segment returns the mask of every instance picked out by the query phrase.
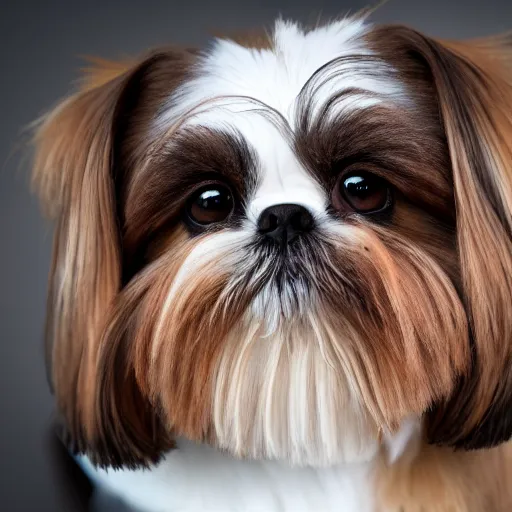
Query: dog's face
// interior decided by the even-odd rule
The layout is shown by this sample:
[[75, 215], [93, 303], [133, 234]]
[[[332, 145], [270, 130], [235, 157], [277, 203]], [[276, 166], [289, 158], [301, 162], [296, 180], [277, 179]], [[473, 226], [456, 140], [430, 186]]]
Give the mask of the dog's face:
[[54, 389], [71, 440], [101, 464], [134, 465], [156, 460], [177, 435], [206, 441], [239, 456], [282, 459], [293, 463], [320, 465], [370, 458], [378, 447], [381, 431], [395, 431], [406, 417], [424, 418], [429, 441], [467, 447], [491, 446], [511, 435], [510, 385], [512, 270], [511, 247], [512, 94], [505, 39], [467, 44], [441, 43], [403, 27], [371, 27], [355, 17], [305, 33], [294, 24], [278, 23], [272, 37], [257, 41], [218, 40], [209, 51], [164, 49], [125, 67], [100, 66], [81, 90], [50, 113], [38, 131], [35, 179], [46, 206], [57, 220], [54, 263], [50, 282], [48, 352]]

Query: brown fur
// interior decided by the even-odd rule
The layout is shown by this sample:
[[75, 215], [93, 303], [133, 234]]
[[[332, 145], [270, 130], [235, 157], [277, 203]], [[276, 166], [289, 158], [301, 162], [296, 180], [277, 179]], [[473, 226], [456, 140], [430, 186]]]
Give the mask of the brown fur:
[[[354, 368], [358, 368], [365, 400], [379, 426], [393, 430], [403, 418], [411, 414], [420, 414], [434, 401], [448, 395], [452, 391], [456, 375], [466, 370], [468, 355], [466, 336], [467, 326], [465, 315], [455, 290], [436, 262], [414, 245], [383, 229], [373, 230], [360, 230], [353, 235], [366, 250], [354, 247], [351, 252], [341, 252], [334, 257], [335, 266], [343, 269], [345, 274], [356, 287], [355, 297], [364, 297], [364, 305], [346, 305], [342, 321], [348, 321], [352, 328], [342, 324], [336, 330], [360, 333], [351, 350], [355, 357]], [[364, 275], [365, 279], [357, 279], [357, 275]]]
[[[162, 146], [158, 151], [152, 150], [153, 157], [148, 159], [143, 163], [134, 164], [137, 170], [133, 175], [125, 188], [124, 215], [126, 229], [124, 235], [124, 246], [126, 263], [133, 272], [144, 263], [144, 255], [140, 253], [144, 251], [152, 244], [158, 243], [162, 230], [171, 230], [182, 220], [181, 212], [187, 199], [202, 179], [207, 180], [214, 176], [230, 184], [237, 197], [245, 197], [255, 184], [254, 157], [250, 149], [244, 140], [230, 134], [197, 128], [183, 132], [178, 136], [165, 137], [159, 142]], [[140, 151], [139, 146], [134, 146], [134, 151]]]
[[138, 63], [132, 59], [126, 59], [123, 61], [113, 61], [90, 56], [87, 60], [90, 64], [89, 66], [82, 68], [83, 76], [80, 82], [80, 87], [83, 92], [100, 87], [124, 74], [128, 73]]
[[[154, 72], [163, 61], [167, 62], [167, 81], [160, 85], [168, 93], [182, 79], [185, 68], [184, 63], [191, 60], [185, 53], [162, 51], [149, 56], [127, 70], [122, 66], [106, 67], [85, 82], [84, 88], [65, 100], [41, 120], [36, 136], [36, 151], [33, 180], [46, 212], [57, 221], [54, 245], [54, 254], [49, 286], [47, 332], [47, 360], [58, 407], [73, 445], [79, 450], [106, 442], [98, 431], [97, 406], [95, 402], [99, 352], [101, 348], [101, 335], [109, 308], [120, 288], [123, 273], [121, 239], [116, 197], [121, 183], [120, 155], [116, 146], [119, 135], [129, 136], [130, 127], [125, 124], [126, 109], [135, 109], [140, 82], [152, 72], [152, 85], [158, 77]], [[145, 104], [145, 108], [151, 110], [152, 105]], [[175, 80], [168, 81], [170, 74]]]
[[[502, 65], [509, 50], [491, 40], [487, 43], [443, 43], [425, 37], [410, 29], [402, 27], [380, 27], [370, 36], [376, 48], [402, 72], [403, 80], [438, 105], [449, 151], [453, 173], [455, 207], [457, 214], [457, 237], [461, 266], [461, 293], [468, 308], [471, 325], [471, 337], [475, 352], [471, 372], [465, 376], [452, 400], [431, 415], [431, 440], [478, 446], [493, 445], [508, 434], [500, 434], [500, 429], [508, 432], [511, 419], [509, 413], [510, 395], [509, 370], [512, 346], [512, 318], [508, 310], [512, 299], [512, 278], [511, 209], [512, 204], [511, 131], [512, 94], [508, 68]], [[493, 427], [492, 412], [502, 416]]]
[[390, 466], [383, 455], [376, 470], [376, 500], [379, 505], [376, 512], [505, 512], [512, 509], [512, 443], [487, 450], [456, 452], [448, 448], [440, 448], [422, 443], [417, 454], [406, 454], [396, 463]]

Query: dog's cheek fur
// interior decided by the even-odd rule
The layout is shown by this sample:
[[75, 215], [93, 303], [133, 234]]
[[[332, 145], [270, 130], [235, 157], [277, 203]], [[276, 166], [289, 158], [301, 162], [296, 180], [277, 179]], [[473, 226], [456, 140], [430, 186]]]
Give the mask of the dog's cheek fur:
[[[362, 230], [356, 235], [360, 246], [351, 254], [351, 262], [357, 274], [358, 294], [365, 302], [358, 307], [347, 310], [354, 311], [352, 320], [361, 336], [357, 344], [368, 385], [365, 397], [375, 415], [383, 425], [392, 430], [408, 415], [421, 415], [435, 400], [448, 395], [452, 390], [458, 374], [466, 369], [468, 358], [467, 327], [465, 313], [453, 284], [434, 258], [414, 244], [384, 228], [373, 227], [369, 230]], [[345, 257], [340, 259], [340, 263], [346, 261]]]
[[[162, 447], [165, 439], [169, 440], [169, 434], [182, 435], [194, 440], [212, 442], [212, 380], [220, 349], [249, 303], [250, 290], [246, 290], [227, 301], [223, 300], [223, 292], [237, 260], [237, 247], [244, 235], [237, 232], [219, 232], [191, 238], [184, 228], [177, 228], [172, 238], [172, 245], [150, 264], [126, 286], [119, 296], [109, 325], [102, 340], [101, 369], [102, 380], [98, 390], [97, 399], [101, 412], [102, 438], [115, 440], [109, 451], [112, 455], [109, 462], [115, 465], [132, 460], [138, 460], [151, 447]], [[135, 407], [126, 396], [126, 388], [131, 389], [130, 379], [134, 379], [138, 393], [147, 401], [156, 412], [164, 430], [158, 433], [164, 437], [152, 437], [156, 429], [137, 429], [137, 421], [133, 421], [129, 411]]]

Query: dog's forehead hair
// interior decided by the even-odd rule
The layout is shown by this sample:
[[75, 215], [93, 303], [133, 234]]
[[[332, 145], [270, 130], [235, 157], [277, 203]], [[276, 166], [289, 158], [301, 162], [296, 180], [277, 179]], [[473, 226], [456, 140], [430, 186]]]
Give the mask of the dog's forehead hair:
[[317, 114], [333, 95], [340, 95], [335, 107], [336, 112], [360, 110], [383, 103], [390, 103], [403, 96], [399, 82], [391, 78], [388, 65], [374, 55], [364, 40], [368, 28], [361, 19], [346, 19], [305, 32], [297, 24], [281, 21], [277, 22], [268, 46], [245, 46], [238, 41], [218, 39], [196, 64], [194, 76], [175, 91], [157, 117], [154, 127], [156, 134], [165, 132], [185, 116], [184, 127], [198, 125], [221, 130], [234, 129], [244, 137], [253, 148], [259, 162], [260, 186], [252, 200], [248, 213], [255, 218], [265, 207], [282, 202], [293, 202], [302, 204], [318, 214], [324, 212], [327, 199], [321, 186], [302, 165], [294, 152], [288, 136], [298, 130], [305, 117], [300, 115], [306, 104], [310, 105], [312, 114]]

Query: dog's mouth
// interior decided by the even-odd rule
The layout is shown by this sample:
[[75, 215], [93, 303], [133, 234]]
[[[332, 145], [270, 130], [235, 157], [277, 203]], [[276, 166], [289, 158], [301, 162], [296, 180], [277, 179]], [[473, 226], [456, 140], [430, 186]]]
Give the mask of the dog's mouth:
[[261, 243], [254, 243], [248, 248], [247, 255], [242, 262], [231, 283], [243, 293], [249, 293], [252, 297], [253, 311], [262, 317], [277, 316], [287, 318], [302, 316], [310, 310], [316, 299], [328, 288], [332, 286], [329, 281], [334, 273], [332, 268], [332, 248], [323, 241], [317, 237], [310, 236], [295, 240], [292, 244], [282, 247]]

